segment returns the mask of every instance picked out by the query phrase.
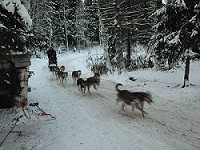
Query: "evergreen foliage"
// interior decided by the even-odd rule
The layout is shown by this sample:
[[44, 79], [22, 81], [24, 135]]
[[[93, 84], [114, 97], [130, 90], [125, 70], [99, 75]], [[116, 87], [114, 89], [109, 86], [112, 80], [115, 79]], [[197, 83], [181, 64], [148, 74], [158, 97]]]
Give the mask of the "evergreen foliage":
[[64, 36], [63, 32], [64, 28], [63, 29], [64, 21], [63, 16], [64, 16], [62, 7], [63, 8], [64, 7], [61, 2], [61, 0], [51, 1], [43, 1], [37, 0], [34, 2], [32, 2], [32, 14], [31, 14], [33, 21], [32, 31], [34, 35], [34, 37], [31, 37], [31, 39], [32, 43], [30, 43], [31, 47], [31, 49], [39, 49], [39, 51], [47, 51], [48, 48], [55, 45], [51, 44], [53, 43], [57, 43], [58, 45], [64, 41]]
[[0, 43], [0, 53], [3, 54], [8, 54], [11, 52], [15, 52], [17, 51], [24, 52], [28, 49], [26, 49], [27, 39], [27, 29], [28, 29], [23, 19], [19, 14], [17, 4], [15, 3], [13, 3], [15, 10], [14, 8], [14, 12], [10, 12], [4, 8], [2, 4], [0, 2], [0, 34], [1, 38]]
[[[186, 50], [190, 49], [194, 52], [199, 54], [200, 40], [200, 22], [200, 7], [199, 0], [175, 0], [162, 7], [161, 7], [161, 0], [152, 0], [154, 1], [143, 0], [85, 0], [84, 3], [80, 0], [36, 0], [31, 2], [31, 14], [33, 21], [32, 32], [34, 36], [29, 37], [28, 44], [29, 47], [34, 50], [46, 52], [48, 48], [52, 46], [55, 47], [63, 46], [68, 50], [74, 50], [92, 46], [99, 42], [105, 49], [104, 57], [109, 59], [110, 64], [120, 69], [127, 68], [138, 68], [133, 65], [137, 65], [138, 59], [134, 56], [141, 56], [135, 47], [140, 46], [146, 48], [145, 52], [148, 53], [144, 57], [140, 57], [142, 62], [147, 61], [146, 58], [151, 58], [149, 51], [151, 46], [149, 43], [150, 40], [154, 42], [154, 54], [156, 62], [158, 68], [171, 69], [180, 60], [184, 60]], [[11, 15], [0, 6], [1, 20], [5, 27], [0, 28], [1, 35], [7, 35], [3, 41], [9, 41], [10, 45], [8, 46], [1, 46], [4, 50], [9, 49], [17, 49], [22, 50], [27, 42], [25, 35], [26, 27], [23, 23], [22, 25], [19, 14]], [[153, 16], [150, 14], [160, 7]], [[155, 32], [151, 30], [152, 26]], [[139, 66], [144, 66], [143, 63]], [[0, 45], [6, 45], [5, 43]]]
[[197, 0], [190, 1], [188, 0], [183, 1], [185, 0], [178, 1], [179, 0], [170, 3], [162, 8], [163, 9], [158, 10], [156, 14], [160, 18], [158, 24], [156, 28], [157, 34], [154, 39], [156, 41], [155, 48], [155, 56], [158, 68], [162, 69], [170, 69], [177, 64], [179, 60], [184, 60], [185, 56], [185, 52], [190, 49], [194, 52], [200, 54], [200, 40], [199, 42], [200, 37], [199, 10], [199, 6], [200, 2]]
[[52, 46], [55, 47], [63, 46], [68, 50], [74, 50], [79, 44], [83, 44], [85, 43], [81, 41], [85, 41], [84, 35], [85, 27], [84, 15], [82, 1], [80, 0], [37, 0], [33, 2], [32, 3], [32, 13], [31, 15], [33, 19], [33, 26], [32, 30], [34, 34], [34, 37], [31, 37], [33, 42], [31, 43], [32, 49], [39, 48], [39, 51], [47, 51], [48, 48]]
[[[138, 43], [146, 45], [148, 44], [149, 40], [152, 35], [151, 28], [154, 23], [154, 19], [150, 18], [151, 15], [158, 5], [157, 1], [137, 0], [134, 1], [130, 0], [110, 0], [104, 1], [106, 0], [100, 0], [99, 3], [100, 7], [101, 27], [101, 37], [104, 44], [105, 49], [108, 53], [108, 56], [112, 66], [116, 64], [118, 68], [130, 68], [131, 62], [131, 52], [133, 52], [133, 46]], [[126, 54], [126, 56], [123, 55], [124, 51]]]
[[87, 42], [89, 46], [93, 46], [98, 43], [99, 44], [99, 14], [98, 10], [99, 10], [98, 6], [98, 2], [97, 1], [89, 0], [85, 0], [84, 2], [84, 6], [85, 20], [87, 25], [85, 33], [85, 36], [87, 40]]

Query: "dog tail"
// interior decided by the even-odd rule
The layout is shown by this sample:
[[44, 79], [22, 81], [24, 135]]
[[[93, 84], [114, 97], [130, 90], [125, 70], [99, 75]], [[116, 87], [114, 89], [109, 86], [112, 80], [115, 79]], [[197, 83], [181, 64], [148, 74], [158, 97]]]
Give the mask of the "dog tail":
[[120, 91], [118, 88], [118, 86], [123, 86], [121, 85], [123, 84], [119, 83], [117, 84], [116, 85], [116, 91]]
[[151, 93], [149, 92], [142, 92], [142, 93], [144, 100], [145, 101], [149, 103], [149, 104], [153, 102]]

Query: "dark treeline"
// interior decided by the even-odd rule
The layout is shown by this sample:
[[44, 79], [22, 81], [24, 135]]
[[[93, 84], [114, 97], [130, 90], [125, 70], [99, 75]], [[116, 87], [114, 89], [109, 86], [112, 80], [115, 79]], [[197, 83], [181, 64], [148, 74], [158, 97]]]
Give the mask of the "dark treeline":
[[[0, 28], [0, 33], [3, 40], [1, 40], [1, 49], [7, 50], [16, 48], [20, 50], [28, 48], [31, 53], [35, 54], [40, 52], [45, 53], [51, 47], [57, 48], [61, 46], [63, 51], [67, 51], [71, 50], [76, 51], [97, 45], [102, 46], [105, 52], [103, 58], [106, 64], [109, 64], [113, 70], [117, 69], [120, 73], [123, 68], [130, 70], [141, 68], [145, 68], [154, 67], [158, 69], [170, 69], [179, 64], [178, 62], [199, 57], [200, 51], [200, 0], [171, 0], [165, 5], [159, 0], [84, 0], [84, 4], [82, 0], [31, 0], [29, 10], [32, 21], [32, 26], [27, 30], [20, 22], [20, 18], [17, 13], [12, 14], [8, 12], [0, 5], [0, 23], [8, 28]], [[14, 42], [11, 41], [14, 37]]]

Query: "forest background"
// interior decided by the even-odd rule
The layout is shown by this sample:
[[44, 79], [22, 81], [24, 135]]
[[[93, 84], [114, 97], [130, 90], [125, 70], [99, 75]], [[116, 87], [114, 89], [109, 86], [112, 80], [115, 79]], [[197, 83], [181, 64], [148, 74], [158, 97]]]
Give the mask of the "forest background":
[[[9, 12], [0, 4], [0, 33], [4, 39], [0, 41], [1, 47], [1, 53], [5, 53], [9, 51], [28, 51], [34, 56], [40, 57], [41, 53], [45, 54], [51, 46], [60, 53], [67, 51], [77, 51], [98, 45], [102, 46], [105, 54], [98, 58], [97, 57], [89, 58], [92, 63], [92, 71], [103, 74], [117, 70], [120, 75], [123, 69], [134, 70], [142, 68], [155, 68], [161, 70], [169, 70], [178, 66], [180, 62], [186, 62], [187, 64], [185, 79], [189, 81], [189, 64], [191, 59], [199, 59], [200, 49], [200, 0], [170, 0], [166, 1], [156, 0], [87, 0], [84, 1], [80, 0], [16, 0], [17, 4], [14, 0], [3, 0], [7, 1], [15, 6], [15, 11]], [[32, 21], [32, 26], [23, 20], [24, 18], [19, 14], [18, 5], [20, 1], [28, 10]]]

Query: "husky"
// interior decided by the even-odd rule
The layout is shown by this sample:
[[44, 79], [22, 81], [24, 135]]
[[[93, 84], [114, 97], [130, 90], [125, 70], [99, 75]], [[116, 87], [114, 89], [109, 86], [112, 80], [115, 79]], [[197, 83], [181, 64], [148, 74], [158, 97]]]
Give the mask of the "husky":
[[63, 65], [61, 66], [60, 66], [59, 70], [60, 68], [60, 71], [64, 72], [65, 68], [65, 66]]
[[58, 76], [57, 75], [57, 74], [60, 70], [58, 66], [53, 66], [52, 69], [53, 76], [54, 75]]
[[86, 89], [86, 81], [85, 81], [81, 78], [80, 77], [77, 81], [77, 85], [79, 90], [80, 91], [84, 93], [85, 93]]
[[63, 77], [66, 82], [68, 76], [68, 72], [63, 72], [62, 79]]
[[87, 88], [89, 93], [90, 93], [90, 88], [93, 84], [93, 86], [97, 91], [96, 85], [99, 85], [100, 83], [100, 74], [96, 73], [95, 73], [93, 77], [91, 77], [87, 78], [86, 83]]
[[65, 82], [68, 75], [68, 72], [64, 72], [60, 71], [56, 74], [58, 74], [58, 78], [59, 78], [61, 84], [63, 84], [64, 79], [65, 80]]
[[126, 106], [124, 105], [128, 105], [132, 106], [132, 116], [134, 119], [134, 107], [135, 107], [142, 112], [142, 116], [144, 117], [144, 114], [148, 114], [144, 111], [144, 103], [145, 101], [149, 103], [149, 104], [153, 102], [152, 99], [151, 93], [141, 92], [132, 92], [125, 90], [120, 90], [119, 91], [118, 86], [122, 86], [123, 85], [119, 83], [117, 84], [116, 85], [116, 91], [118, 92], [116, 102], [117, 100], [117, 104], [118, 102], [122, 102], [121, 108], [124, 112], [125, 111], [124, 107]]
[[72, 77], [74, 81], [74, 84], [79, 77], [80, 79], [81, 71], [82, 70], [77, 70], [79, 71], [73, 71], [72, 73]]

